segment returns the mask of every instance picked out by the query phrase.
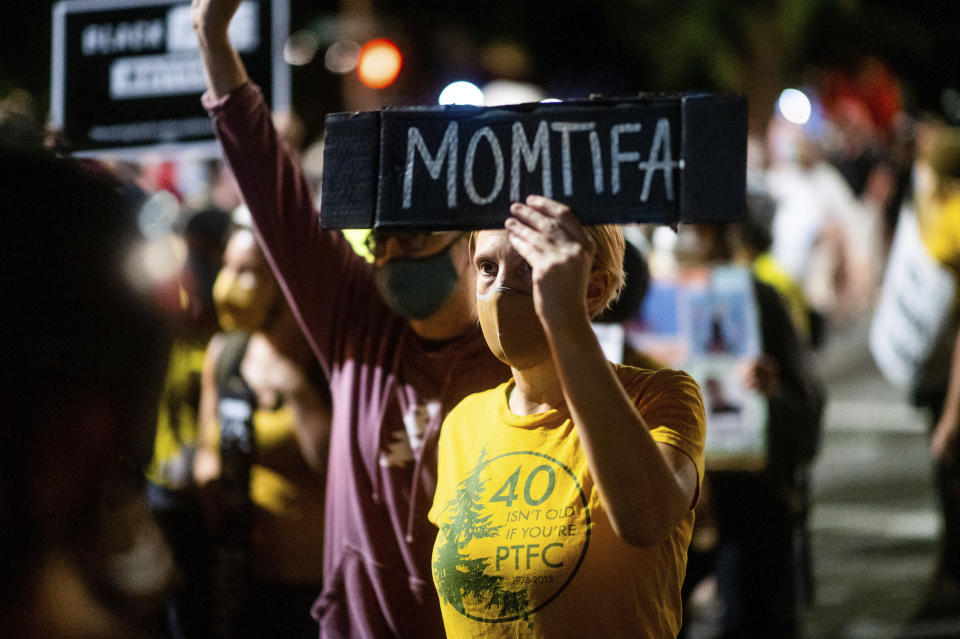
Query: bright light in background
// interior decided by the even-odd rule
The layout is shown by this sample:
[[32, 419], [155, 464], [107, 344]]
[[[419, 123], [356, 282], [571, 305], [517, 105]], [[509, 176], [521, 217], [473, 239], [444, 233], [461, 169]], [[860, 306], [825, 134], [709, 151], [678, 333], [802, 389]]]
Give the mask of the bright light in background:
[[357, 42], [350, 40], [339, 40], [330, 45], [325, 54], [324, 59], [325, 67], [332, 72], [340, 74], [350, 73], [357, 68], [361, 50], [361, 46]]
[[128, 281], [134, 286], [140, 290], [148, 291], [163, 283], [170, 281], [184, 268], [187, 258], [187, 247], [183, 238], [172, 233], [168, 233], [140, 243], [132, 250], [128, 260], [126, 273]]
[[484, 93], [479, 87], [472, 83], [465, 81], [457, 81], [450, 84], [442, 90], [438, 99], [439, 105], [463, 105], [484, 106]]
[[140, 209], [137, 220], [140, 231], [149, 240], [161, 237], [170, 232], [178, 218], [180, 211], [180, 204], [176, 197], [168, 191], [160, 190], [149, 197]]
[[145, 239], [133, 246], [125, 268], [128, 281], [140, 290], [149, 291], [162, 283], [170, 281], [184, 268], [187, 258], [187, 247], [184, 238], [174, 231], [174, 227], [180, 215], [180, 203], [176, 196], [165, 190], [159, 190], [151, 195], [142, 205], [138, 213], [137, 224]]
[[542, 100], [539, 102], [545, 104], [552, 103], [558, 103], [563, 102], [559, 99], [555, 98], [547, 98]]
[[283, 53], [284, 59], [288, 64], [296, 66], [302, 66], [310, 63], [316, 54], [319, 44], [318, 36], [310, 30], [300, 30], [290, 35], [284, 45]]
[[357, 71], [361, 82], [371, 88], [377, 89], [387, 87], [398, 77], [402, 64], [402, 56], [396, 44], [386, 38], [378, 38], [368, 42], [360, 49]]
[[366, 238], [372, 231], [369, 229], [343, 229], [342, 233], [357, 254], [363, 257], [367, 262], [371, 263], [375, 260], [373, 256], [366, 247]]
[[493, 80], [485, 85], [482, 90], [483, 96], [483, 105], [488, 106], [495, 106], [538, 102], [545, 97], [545, 93], [538, 86], [528, 83], [509, 80]]
[[778, 100], [777, 105], [780, 112], [786, 120], [795, 124], [801, 125], [805, 124], [809, 121], [812, 109], [810, 100], [803, 92], [796, 89], [788, 88], [783, 91]]

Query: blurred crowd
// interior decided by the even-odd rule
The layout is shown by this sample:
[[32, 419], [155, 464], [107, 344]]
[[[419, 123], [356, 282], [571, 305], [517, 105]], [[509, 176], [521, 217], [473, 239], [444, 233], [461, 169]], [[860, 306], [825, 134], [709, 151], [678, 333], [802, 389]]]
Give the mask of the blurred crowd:
[[[134, 162], [70, 158], [67, 142], [46, 131], [29, 96], [11, 93], [0, 105], [0, 195], [9, 232], [3, 234], [4, 290], [13, 293], [4, 337], [2, 531], [3, 608], [0, 637], [308, 637], [318, 632], [310, 611], [324, 584], [324, 529], [334, 494], [326, 489], [334, 406], [330, 376], [344, 371], [321, 366], [270, 254], [265, 252], [232, 172], [222, 160], [149, 158]], [[627, 326], [636, 318], [654, 284], [687, 267], [741, 266], [750, 273], [760, 335], [760, 352], [736, 372], [765, 402], [767, 449], [763, 469], [708, 466], [699, 496], [683, 594], [690, 609], [709, 596], [724, 602], [716, 637], [800, 637], [802, 616], [815, 599], [808, 528], [810, 468], [820, 448], [823, 411], [829, 395], [811, 360], [835, 329], [873, 312], [882, 293], [888, 257], [904, 212], [916, 218], [928, 254], [955, 277], [960, 276], [960, 129], [932, 114], [909, 113], [896, 78], [883, 61], [869, 56], [856, 69], [826, 73], [802, 90], [808, 114], [798, 118], [784, 99], [748, 140], [747, 210], [740, 223], [683, 225], [676, 230], [640, 225], [625, 227], [627, 286], [619, 302], [596, 323]], [[938, 618], [960, 610], [960, 484], [957, 453], [960, 424], [960, 350], [955, 303], [910, 382], [913, 401], [928, 410], [932, 459], [944, 525], [937, 569], [917, 617]], [[319, 200], [322, 143], [303, 139], [295, 114], [275, 114], [275, 125]], [[618, 361], [647, 368], [667, 366], [626, 339]], [[378, 249], [359, 232], [348, 237], [355, 251], [372, 263]], [[408, 426], [411, 456], [425, 426]]]

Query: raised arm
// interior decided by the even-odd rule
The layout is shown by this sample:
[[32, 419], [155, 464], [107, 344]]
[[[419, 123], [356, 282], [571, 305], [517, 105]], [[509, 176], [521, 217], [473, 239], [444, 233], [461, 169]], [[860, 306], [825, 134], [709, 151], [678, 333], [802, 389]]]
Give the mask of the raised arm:
[[208, 88], [202, 100], [211, 114], [224, 159], [233, 173], [242, 196], [250, 211], [262, 247], [282, 286], [289, 286], [288, 276], [308, 258], [307, 248], [311, 233], [317, 226], [310, 188], [298, 164], [278, 134], [270, 112], [258, 87], [250, 81], [238, 53], [229, 40], [228, 27], [241, 0], [192, 0], [192, 20], [199, 42]]
[[230, 42], [228, 35], [228, 27], [242, 0], [192, 0], [191, 11], [192, 24], [198, 38], [208, 89], [214, 98], [222, 98], [248, 81], [247, 73], [239, 55]]
[[278, 133], [260, 89], [248, 77], [241, 60], [229, 39], [228, 26], [241, 0], [192, 0], [192, 21], [199, 40], [208, 86], [203, 102], [212, 118], [224, 159], [231, 170], [251, 215], [258, 241], [314, 353], [320, 360], [328, 377], [336, 342], [344, 333], [342, 323], [347, 321], [341, 309], [353, 308], [370, 290], [370, 266], [352, 251], [341, 233], [321, 230], [310, 186], [295, 156]]
[[606, 285], [592, 269], [594, 247], [573, 212], [561, 203], [533, 195], [523, 204], [514, 204], [507, 225], [511, 242], [532, 268], [535, 305], [550, 344], [563, 393], [613, 527], [623, 540], [634, 545], [653, 545], [666, 537], [694, 505], [699, 480], [694, 461], [679, 449], [654, 440], [646, 424], [606, 358], [591, 327], [587, 301]]

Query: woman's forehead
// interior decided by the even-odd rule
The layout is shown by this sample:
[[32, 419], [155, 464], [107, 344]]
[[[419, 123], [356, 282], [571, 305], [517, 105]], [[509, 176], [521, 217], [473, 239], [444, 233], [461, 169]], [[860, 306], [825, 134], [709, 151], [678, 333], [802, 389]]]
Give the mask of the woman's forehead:
[[501, 228], [496, 230], [483, 230], [478, 233], [476, 240], [476, 248], [475, 253], [479, 254], [498, 253], [502, 253], [508, 250], [513, 250], [509, 242], [506, 231]]

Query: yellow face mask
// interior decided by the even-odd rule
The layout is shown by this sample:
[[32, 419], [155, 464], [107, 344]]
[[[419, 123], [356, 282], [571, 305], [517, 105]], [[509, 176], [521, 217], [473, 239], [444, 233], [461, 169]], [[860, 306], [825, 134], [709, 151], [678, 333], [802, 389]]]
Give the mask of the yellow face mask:
[[252, 332], [261, 329], [274, 302], [277, 288], [268, 285], [251, 272], [238, 272], [224, 269], [219, 272], [213, 287], [212, 294], [220, 325], [226, 331], [238, 331]]
[[505, 287], [499, 287], [487, 294], [477, 296], [477, 307], [480, 324], [486, 342], [492, 353], [503, 362], [517, 370], [524, 370], [533, 367], [551, 356], [549, 345], [541, 323], [534, 307], [532, 294]]

